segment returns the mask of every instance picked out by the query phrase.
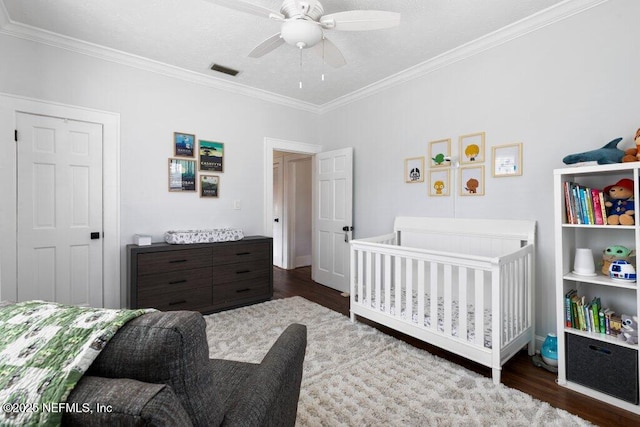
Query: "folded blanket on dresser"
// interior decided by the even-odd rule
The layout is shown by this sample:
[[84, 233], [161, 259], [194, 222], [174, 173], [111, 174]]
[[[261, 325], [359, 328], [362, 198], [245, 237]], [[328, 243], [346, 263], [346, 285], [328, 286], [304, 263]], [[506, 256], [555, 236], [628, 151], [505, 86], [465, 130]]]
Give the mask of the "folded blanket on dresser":
[[0, 400], [3, 404], [0, 420], [1, 426], [50, 425], [59, 425], [63, 411], [90, 411], [96, 408], [69, 408], [64, 405], [65, 399], [90, 365], [118, 329], [128, 321], [149, 310], [118, 310], [69, 306], [50, 302], [30, 301], [10, 305], [0, 304]]

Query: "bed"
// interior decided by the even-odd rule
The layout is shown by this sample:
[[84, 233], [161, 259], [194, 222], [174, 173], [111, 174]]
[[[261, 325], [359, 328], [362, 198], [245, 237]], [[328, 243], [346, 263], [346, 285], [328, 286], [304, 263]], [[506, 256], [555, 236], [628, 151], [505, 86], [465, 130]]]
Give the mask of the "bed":
[[502, 365], [526, 346], [530, 356], [535, 352], [534, 289], [535, 221], [410, 217], [397, 217], [394, 222], [394, 232], [382, 236], [352, 240], [350, 244], [351, 275], [350, 280], [350, 313], [352, 322], [361, 316], [491, 368], [494, 383], [499, 385]]

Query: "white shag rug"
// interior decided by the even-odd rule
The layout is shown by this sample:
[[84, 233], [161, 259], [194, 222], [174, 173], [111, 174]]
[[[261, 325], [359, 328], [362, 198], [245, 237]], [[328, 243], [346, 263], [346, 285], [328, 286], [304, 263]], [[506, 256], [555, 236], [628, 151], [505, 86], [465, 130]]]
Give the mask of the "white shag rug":
[[211, 357], [259, 363], [281, 332], [292, 322], [307, 325], [308, 339], [297, 419], [297, 426], [563, 426], [591, 426], [589, 422], [501, 384], [497, 386], [487, 378], [398, 340], [362, 323], [351, 323], [347, 317], [300, 297], [292, 297], [205, 316]]

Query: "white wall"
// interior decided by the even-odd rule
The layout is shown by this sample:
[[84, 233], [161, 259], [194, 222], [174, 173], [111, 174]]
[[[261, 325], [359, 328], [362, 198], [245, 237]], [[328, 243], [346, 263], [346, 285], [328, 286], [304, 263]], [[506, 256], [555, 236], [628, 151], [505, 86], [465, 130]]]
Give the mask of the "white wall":
[[[640, 14], [640, 2], [633, 0], [616, 0], [607, 3], [436, 71], [417, 79], [329, 112], [322, 117], [322, 139], [327, 149], [351, 146], [355, 148], [354, 224], [356, 237], [374, 236], [391, 230], [395, 215], [485, 218], [521, 218], [537, 220], [537, 334], [542, 336], [555, 329], [554, 298], [554, 258], [552, 169], [564, 166], [561, 160], [566, 154], [597, 148], [616, 137], [624, 137], [627, 145], [632, 146], [632, 137], [640, 124], [638, 97], [640, 93], [640, 37], [637, 19]], [[403, 184], [404, 158], [427, 155], [429, 141], [451, 137], [456, 154], [459, 135], [486, 131], [486, 196], [429, 198], [427, 184]], [[524, 143], [524, 176], [515, 178], [491, 178], [491, 146], [516, 142]]]
[[[131, 242], [135, 233], [151, 234], [154, 241], [161, 241], [164, 232], [171, 229], [212, 228], [229, 226], [242, 228], [247, 235], [263, 233], [264, 151], [264, 137], [317, 143], [315, 128], [318, 115], [306, 112], [123, 65], [17, 38], [0, 35], [0, 92], [100, 110], [120, 113], [121, 165], [120, 230], [122, 269], [126, 268], [124, 245]], [[196, 193], [168, 193], [167, 159], [173, 156], [172, 139], [174, 131], [194, 133], [197, 138], [225, 142], [225, 170], [221, 175], [219, 199], [200, 199]], [[233, 211], [233, 200], [240, 200], [242, 209]]]

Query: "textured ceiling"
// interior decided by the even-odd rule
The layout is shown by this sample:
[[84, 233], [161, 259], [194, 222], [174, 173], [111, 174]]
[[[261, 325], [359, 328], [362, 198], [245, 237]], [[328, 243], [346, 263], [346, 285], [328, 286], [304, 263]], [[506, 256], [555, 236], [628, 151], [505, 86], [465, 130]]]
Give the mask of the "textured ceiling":
[[[364, 32], [342, 32], [329, 30], [324, 33], [342, 52], [347, 62], [345, 66], [335, 69], [323, 63], [321, 58], [306, 50], [301, 53], [293, 46], [283, 45], [260, 59], [248, 58], [248, 53], [260, 42], [279, 31], [280, 23], [268, 19], [236, 11], [202, 0], [1, 0], [11, 25], [32, 27], [93, 44], [110, 48], [220, 79], [316, 105], [323, 105], [387, 78], [562, 2], [555, 0], [321, 0], [326, 14], [355, 9], [387, 10], [401, 13], [400, 27]], [[241, 70], [235, 78], [209, 70], [213, 63]], [[250, 0], [256, 4], [278, 12], [282, 2], [278, 0]], [[324, 72], [326, 81], [320, 80]], [[300, 79], [304, 87], [299, 88]]]

